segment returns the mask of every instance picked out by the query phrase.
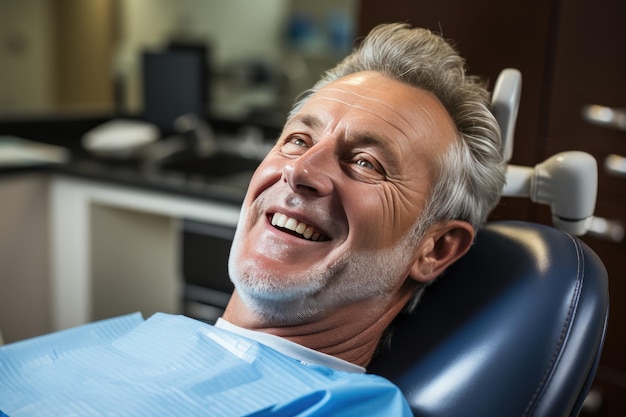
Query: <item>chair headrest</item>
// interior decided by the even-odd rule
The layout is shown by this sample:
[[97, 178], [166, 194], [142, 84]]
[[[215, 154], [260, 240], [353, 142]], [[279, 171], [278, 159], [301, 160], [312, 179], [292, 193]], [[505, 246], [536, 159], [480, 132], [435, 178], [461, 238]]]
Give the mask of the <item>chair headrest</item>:
[[392, 340], [391, 349], [373, 360], [367, 371], [389, 378], [402, 389], [417, 416], [464, 416], [470, 409], [472, 415], [527, 415], [550, 416], [568, 415], [581, 405], [595, 370], [604, 338], [608, 308], [608, 287], [606, 270], [594, 252], [576, 238], [554, 228], [531, 223], [511, 222], [490, 223], [478, 233], [475, 244], [465, 256], [428, 288], [414, 313], [400, 319]]

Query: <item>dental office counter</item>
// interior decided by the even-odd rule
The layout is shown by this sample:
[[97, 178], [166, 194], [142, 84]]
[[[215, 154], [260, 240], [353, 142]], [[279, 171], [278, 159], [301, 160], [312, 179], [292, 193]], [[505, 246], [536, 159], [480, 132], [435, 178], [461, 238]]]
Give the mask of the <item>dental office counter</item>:
[[[242, 172], [219, 180], [168, 170], [146, 172], [133, 162], [107, 161], [92, 157], [78, 147], [70, 145], [70, 161], [60, 164], [0, 166], [0, 261], [3, 271], [0, 281], [0, 331], [6, 343], [104, 318], [140, 310], [146, 317], [157, 311], [183, 313], [184, 285], [181, 262], [184, 221], [201, 222], [220, 228], [234, 230], [251, 171]], [[226, 259], [215, 259], [215, 263], [226, 263]]]

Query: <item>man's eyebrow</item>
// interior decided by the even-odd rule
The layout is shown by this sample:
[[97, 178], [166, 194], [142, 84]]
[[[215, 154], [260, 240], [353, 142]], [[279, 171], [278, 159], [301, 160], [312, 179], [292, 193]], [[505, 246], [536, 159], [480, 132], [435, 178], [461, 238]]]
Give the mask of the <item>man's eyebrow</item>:
[[316, 128], [322, 126], [322, 121], [316, 116], [308, 114], [299, 114], [287, 121], [287, 124], [301, 123], [310, 128]]

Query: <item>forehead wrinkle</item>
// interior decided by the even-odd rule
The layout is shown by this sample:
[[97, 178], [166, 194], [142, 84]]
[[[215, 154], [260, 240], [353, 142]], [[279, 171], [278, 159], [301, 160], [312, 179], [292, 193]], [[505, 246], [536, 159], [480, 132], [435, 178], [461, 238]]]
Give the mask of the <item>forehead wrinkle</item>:
[[[287, 124], [301, 123], [307, 127], [313, 129], [321, 127], [327, 127], [320, 117], [316, 115], [308, 113], [298, 113], [289, 120]], [[378, 135], [368, 132], [358, 135], [363, 137], [362, 142], [369, 145], [375, 145], [382, 148], [386, 148], [385, 143], [387, 142]], [[366, 107], [360, 106], [335, 98], [321, 97], [317, 97], [318, 99], [322, 99], [348, 105], [357, 108], [366, 110], [371, 113], [371, 110]], [[393, 128], [399, 132], [404, 136], [407, 136], [401, 129], [374, 113], [372, 114], [381, 119], [389, 124]], [[340, 119], [335, 122], [335, 124], [339, 123], [342, 120]]]
[[[412, 122], [400, 112], [388, 104], [383, 100], [378, 99], [358, 93], [355, 91], [347, 90], [340, 88], [330, 86], [325, 88], [326, 91], [332, 91], [342, 93], [349, 94], [362, 99], [372, 101], [382, 106], [399, 116], [412, 130], [416, 130]], [[426, 108], [424, 105], [417, 103], [412, 103], [420, 107], [419, 108], [429, 121], [431, 126], [435, 126], [435, 122], [434, 118]], [[321, 97], [316, 97], [329, 100], [333, 100], [341, 103], [350, 105], [360, 109], [369, 110], [367, 107], [337, 98]], [[433, 95], [426, 90], [423, 90], [417, 87], [413, 87], [409, 85], [406, 85], [407, 88], [416, 90], [426, 95]], [[431, 97], [437, 100], [435, 96]], [[401, 129], [397, 128], [395, 129], [399, 130]]]
[[[405, 123], [416, 138], [424, 137], [425, 133], [423, 128], [427, 127], [431, 130], [436, 130], [437, 123], [435, 121], [435, 117], [427, 110], [427, 106], [420, 103], [412, 102], [412, 104], [419, 107], [413, 114], [421, 114], [425, 117], [420, 124], [419, 120], [415, 123], [411, 122], [404, 114], [388, 104], [383, 99], [376, 99], [356, 92], [335, 87], [325, 87], [324, 91], [332, 91], [342, 93], [349, 94], [362, 99], [371, 101], [385, 108], [393, 113]], [[328, 97], [318, 96], [315, 98], [341, 103], [358, 109], [365, 110], [371, 113], [384, 121], [396, 130], [402, 135], [410, 139], [411, 137], [398, 126], [385, 119], [368, 107], [335, 97]], [[407, 85], [406, 87], [431, 97], [435, 102], [441, 106], [438, 99], [428, 91]], [[445, 114], [448, 114], [447, 110], [443, 109]]]
[[[364, 110], [387, 123], [391, 127], [399, 132], [404, 136], [407, 136], [405, 132], [403, 132], [401, 128], [390, 122], [375, 112], [373, 112], [371, 108], [361, 105], [360, 105], [347, 101], [338, 98], [322, 97], [317, 97], [317, 99], [331, 101], [347, 105], [353, 108]], [[395, 115], [399, 115], [399, 113], [383, 103], [376, 101], [382, 104], [386, 107], [394, 111]], [[403, 121], [408, 122], [405, 118], [400, 115]], [[413, 126], [409, 123], [408, 125], [414, 130]]]

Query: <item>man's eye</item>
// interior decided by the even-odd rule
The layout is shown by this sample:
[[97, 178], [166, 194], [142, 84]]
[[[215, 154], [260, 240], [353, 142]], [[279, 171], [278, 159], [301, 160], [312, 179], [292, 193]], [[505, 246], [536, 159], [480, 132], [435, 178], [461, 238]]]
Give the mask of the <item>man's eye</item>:
[[281, 148], [282, 153], [288, 156], [297, 156], [302, 154], [306, 151], [309, 146], [307, 139], [300, 136], [294, 136], [292, 137], [286, 138]]
[[307, 144], [303, 139], [299, 138], [295, 137], [297, 138], [293, 138], [288, 142], [294, 145], [302, 147], [306, 147], [307, 145]]
[[363, 168], [375, 170], [376, 168], [370, 161], [363, 159], [358, 159], [356, 162], [357, 165]]
[[347, 161], [348, 163], [346, 166], [355, 178], [367, 181], [373, 180], [384, 179], [387, 177], [384, 169], [377, 159], [376, 159], [370, 155], [360, 153], [355, 155]]

